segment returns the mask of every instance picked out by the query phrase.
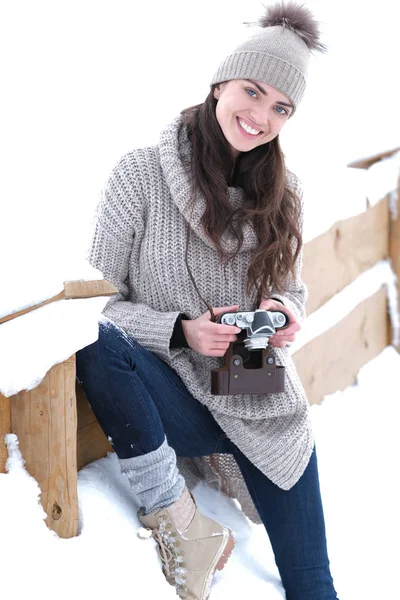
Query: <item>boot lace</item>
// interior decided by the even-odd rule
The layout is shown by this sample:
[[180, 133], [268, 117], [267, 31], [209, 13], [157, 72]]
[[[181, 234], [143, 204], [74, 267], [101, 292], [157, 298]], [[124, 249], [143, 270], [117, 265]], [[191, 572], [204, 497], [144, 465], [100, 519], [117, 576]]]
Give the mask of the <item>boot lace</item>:
[[159, 517], [159, 527], [152, 530], [152, 536], [157, 543], [157, 548], [163, 567], [163, 571], [169, 583], [175, 586], [178, 592], [182, 591], [186, 591], [186, 571], [183, 559], [183, 552], [177, 549], [177, 533], [169, 531], [172, 527], [164, 517]]
[[172, 567], [171, 563], [173, 559], [173, 555], [169, 547], [165, 543], [163, 538], [158, 529], [154, 529], [152, 532], [152, 536], [157, 543], [157, 550], [160, 558], [163, 564], [163, 570], [168, 578], [171, 578], [171, 573]]

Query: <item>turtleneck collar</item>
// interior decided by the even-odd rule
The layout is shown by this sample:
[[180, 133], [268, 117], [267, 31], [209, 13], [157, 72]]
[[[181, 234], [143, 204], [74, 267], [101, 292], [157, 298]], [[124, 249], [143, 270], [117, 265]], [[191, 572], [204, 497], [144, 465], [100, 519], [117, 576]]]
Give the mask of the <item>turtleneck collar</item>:
[[[195, 233], [209, 246], [214, 248], [214, 244], [205, 233], [201, 224], [201, 219], [206, 207], [206, 202], [200, 192], [196, 192], [196, 202], [192, 208], [191, 203], [190, 165], [191, 157], [191, 147], [186, 126], [182, 125], [182, 116], [178, 116], [161, 134], [159, 144], [160, 161], [162, 170], [173, 200], [182, 215]], [[258, 240], [251, 223], [244, 223], [243, 228], [243, 243], [240, 252], [254, 250], [258, 244]], [[228, 187], [228, 198], [233, 208], [237, 208], [243, 201], [244, 194], [242, 188]], [[228, 253], [235, 252], [237, 245], [237, 239], [231, 234], [226, 231], [221, 240], [223, 250]]]

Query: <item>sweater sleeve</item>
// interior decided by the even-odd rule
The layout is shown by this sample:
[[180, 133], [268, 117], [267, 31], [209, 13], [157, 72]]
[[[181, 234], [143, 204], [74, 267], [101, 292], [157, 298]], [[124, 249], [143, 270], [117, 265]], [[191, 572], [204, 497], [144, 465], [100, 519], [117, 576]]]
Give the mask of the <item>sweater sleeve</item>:
[[149, 305], [135, 301], [134, 292], [134, 282], [128, 283], [129, 264], [140, 257], [134, 257], [135, 237], [143, 235], [144, 227], [143, 191], [137, 176], [139, 166], [136, 170], [134, 154], [130, 153], [123, 157], [113, 170], [102, 193], [94, 218], [94, 230], [88, 259], [92, 266], [101, 271], [103, 277], [115, 285], [120, 293], [111, 298], [104, 310], [104, 315], [134, 338], [137, 342], [163, 359], [171, 359], [181, 352], [184, 348], [170, 348], [170, 340], [180, 311], [162, 312], [155, 310]]
[[[302, 248], [296, 261], [294, 271], [295, 276], [289, 275], [285, 283], [285, 293], [281, 294], [273, 292], [271, 298], [276, 299], [289, 308], [296, 316], [300, 323], [306, 319], [306, 311], [305, 306], [308, 296], [308, 290], [301, 278], [302, 266], [303, 248]], [[304, 216], [303, 192], [299, 181], [295, 175], [288, 173], [288, 182], [300, 198], [302, 203], [302, 207], [300, 221], [300, 228], [302, 231]]]

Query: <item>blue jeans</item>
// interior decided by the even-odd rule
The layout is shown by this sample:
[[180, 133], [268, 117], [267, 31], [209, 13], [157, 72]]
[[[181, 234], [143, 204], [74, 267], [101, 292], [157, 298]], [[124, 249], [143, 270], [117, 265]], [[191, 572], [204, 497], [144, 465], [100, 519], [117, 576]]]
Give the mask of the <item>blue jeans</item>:
[[105, 434], [112, 438], [114, 450], [121, 459], [142, 455], [157, 449], [166, 438], [179, 457], [197, 457], [217, 453], [230, 453], [235, 457], [270, 539], [286, 595], [287, 600], [337, 600], [330, 571], [327, 552], [324, 519], [319, 484], [317, 462], [315, 448], [303, 476], [288, 492], [280, 489], [246, 458], [219, 426], [208, 409], [191, 396], [181, 379], [168, 365], [111, 324], [100, 326], [98, 341], [77, 352], [77, 377], [82, 384], [91, 406]]

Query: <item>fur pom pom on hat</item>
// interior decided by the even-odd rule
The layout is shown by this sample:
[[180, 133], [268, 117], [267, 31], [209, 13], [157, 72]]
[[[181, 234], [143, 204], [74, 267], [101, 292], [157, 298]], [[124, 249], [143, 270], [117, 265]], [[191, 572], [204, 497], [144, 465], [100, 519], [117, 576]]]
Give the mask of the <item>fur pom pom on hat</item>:
[[265, 28], [269, 27], [280, 26], [284, 27], [296, 34], [304, 41], [310, 51], [314, 50], [325, 51], [326, 47], [320, 42], [318, 24], [314, 19], [311, 12], [303, 6], [291, 3], [272, 6], [267, 9], [266, 13], [259, 21], [260, 26]]
[[326, 51], [325, 46], [320, 42], [318, 24], [314, 19], [312, 13], [305, 7], [292, 2], [282, 3], [267, 7], [265, 15], [259, 21], [262, 30], [236, 48], [233, 53], [226, 57], [219, 67], [212, 80], [211, 85], [235, 79], [252, 79], [264, 82], [276, 88], [292, 102], [295, 110], [303, 96], [306, 84], [306, 77], [310, 56], [313, 50]]

